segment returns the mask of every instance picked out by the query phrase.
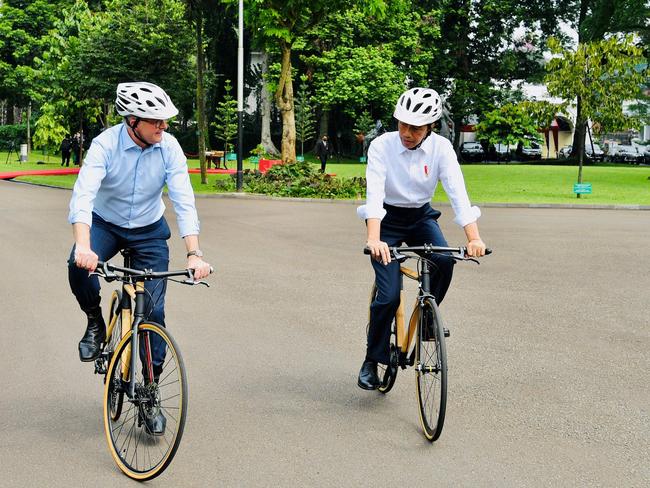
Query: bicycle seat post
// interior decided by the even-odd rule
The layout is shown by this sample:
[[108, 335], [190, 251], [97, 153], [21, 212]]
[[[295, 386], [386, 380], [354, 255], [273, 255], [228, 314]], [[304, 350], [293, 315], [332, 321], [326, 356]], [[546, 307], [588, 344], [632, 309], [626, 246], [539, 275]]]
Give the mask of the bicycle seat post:
[[129, 268], [131, 268], [131, 258], [133, 253], [132, 249], [128, 248], [126, 248], [121, 250], [121, 253], [124, 258], [124, 267]]

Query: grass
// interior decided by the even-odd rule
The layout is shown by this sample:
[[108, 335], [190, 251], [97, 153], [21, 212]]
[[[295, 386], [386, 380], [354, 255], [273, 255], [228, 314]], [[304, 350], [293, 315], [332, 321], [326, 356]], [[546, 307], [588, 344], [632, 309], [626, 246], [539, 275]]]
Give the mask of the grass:
[[[573, 185], [577, 180], [577, 166], [553, 166], [514, 164], [471, 164], [462, 167], [471, 201], [479, 203], [584, 204], [650, 205], [650, 166], [608, 165], [588, 166], [583, 169], [583, 182], [592, 183], [593, 193], [578, 198], [572, 193]], [[0, 152], [0, 171], [11, 171], [23, 169], [59, 169], [60, 160], [55, 156], [51, 156], [48, 164], [38, 164], [39, 160], [47, 161], [42, 155], [33, 152], [28, 163], [17, 163], [13, 153], [8, 165], [4, 163], [8, 154]], [[351, 160], [338, 161], [334, 159], [327, 164], [327, 171], [339, 177], [347, 178], [365, 175], [365, 165]], [[69, 188], [73, 187], [76, 176], [21, 177], [19, 180]], [[199, 174], [190, 174], [195, 193], [206, 194], [213, 193], [214, 182], [218, 179], [230, 178], [230, 175], [208, 175], [208, 185], [201, 185]], [[440, 186], [433, 201], [447, 201], [445, 193]], [[190, 168], [199, 168], [198, 160], [188, 160]], [[315, 157], [307, 156], [306, 160], [320, 167]], [[244, 169], [255, 168], [255, 164], [244, 162]], [[229, 162], [229, 168], [236, 168], [236, 162]]]

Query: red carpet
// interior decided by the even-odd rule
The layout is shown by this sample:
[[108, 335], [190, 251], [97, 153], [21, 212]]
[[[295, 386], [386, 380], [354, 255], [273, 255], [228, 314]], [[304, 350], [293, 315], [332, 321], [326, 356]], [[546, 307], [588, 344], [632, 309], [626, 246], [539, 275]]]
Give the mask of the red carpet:
[[[12, 171], [6, 172], [0, 172], [0, 179], [12, 179], [16, 177], [23, 176], [56, 175], [65, 175], [76, 174], [79, 172], [79, 168], [63, 168], [59, 169], [39, 170]], [[209, 174], [235, 174], [237, 170], [231, 169], [209, 169], [205, 171]], [[200, 173], [200, 169], [191, 168], [193, 169], [189, 169], [189, 173]]]

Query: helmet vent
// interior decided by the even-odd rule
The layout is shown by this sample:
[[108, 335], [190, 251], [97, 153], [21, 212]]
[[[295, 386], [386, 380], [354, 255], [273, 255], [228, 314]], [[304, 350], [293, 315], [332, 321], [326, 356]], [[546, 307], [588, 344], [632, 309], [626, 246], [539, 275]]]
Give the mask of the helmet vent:
[[413, 112], [418, 112], [422, 106], [422, 103], [418, 103], [413, 109]]

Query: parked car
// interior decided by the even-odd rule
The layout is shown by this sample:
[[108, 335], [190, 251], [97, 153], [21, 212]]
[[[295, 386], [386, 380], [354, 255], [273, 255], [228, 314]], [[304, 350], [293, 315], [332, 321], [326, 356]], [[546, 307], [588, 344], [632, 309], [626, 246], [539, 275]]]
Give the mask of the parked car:
[[483, 161], [485, 158], [485, 152], [483, 148], [479, 142], [464, 142], [461, 147], [460, 153], [462, 161]]
[[650, 164], [650, 146], [647, 146], [643, 154], [644, 158], [643, 159], [645, 164]]
[[542, 149], [540, 144], [534, 141], [530, 141], [528, 145], [519, 144], [517, 150], [517, 155], [520, 160], [537, 160], [541, 159], [542, 155]]
[[571, 154], [572, 150], [572, 145], [567, 145], [563, 147], [562, 147], [559, 152], [558, 154], [558, 158], [563, 159], [569, 158]]
[[635, 146], [629, 145], [617, 145], [609, 148], [608, 156], [608, 161], [617, 163], [640, 164], [642, 161], [643, 157], [637, 150]]
[[511, 154], [509, 146], [506, 144], [498, 143], [490, 146], [489, 154], [489, 158], [492, 160], [501, 162], [502, 161], [506, 162], [511, 160]]
[[602, 162], [604, 159], [604, 153], [598, 144], [594, 143], [592, 152], [592, 144], [586, 141], [585, 146], [585, 155], [588, 160], [593, 161]]

